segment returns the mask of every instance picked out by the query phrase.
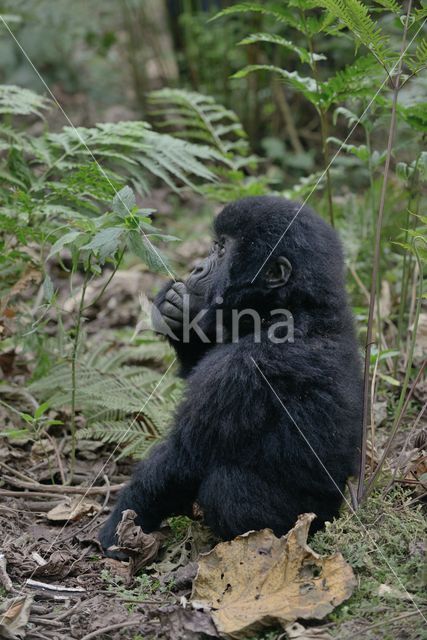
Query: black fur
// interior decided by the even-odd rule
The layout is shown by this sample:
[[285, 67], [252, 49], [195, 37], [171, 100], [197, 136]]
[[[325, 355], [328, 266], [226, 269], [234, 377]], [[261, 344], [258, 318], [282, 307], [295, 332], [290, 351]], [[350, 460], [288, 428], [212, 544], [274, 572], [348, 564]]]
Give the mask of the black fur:
[[[100, 539], [104, 549], [115, 543], [115, 530], [123, 509], [132, 508], [138, 513], [137, 523], [147, 532], [158, 528], [162, 520], [172, 514], [190, 514], [194, 500], [202, 507], [206, 524], [221, 538], [229, 539], [248, 530], [269, 527], [278, 535], [284, 534], [304, 511], [317, 513], [312, 531], [338, 515], [347, 478], [356, 473], [361, 421], [361, 376], [357, 345], [344, 287], [342, 250], [335, 231], [306, 206], [292, 221], [300, 205], [280, 198], [257, 197], [244, 199], [225, 207], [214, 222], [215, 234], [234, 237], [232, 252], [216, 271], [204, 295], [210, 311], [204, 322], [205, 331], [213, 335], [213, 312], [217, 306], [223, 309], [227, 337], [231, 309], [256, 308], [263, 316], [262, 342], [255, 345], [249, 323], [238, 343], [205, 345], [195, 337], [189, 346], [173, 340], [188, 385], [185, 398], [180, 405], [170, 434], [137, 468], [130, 483], [120, 495], [117, 506], [101, 531]], [[294, 316], [295, 338], [293, 343], [273, 344], [267, 338], [270, 309], [288, 308]], [[264, 275], [269, 263], [279, 256], [286, 256], [293, 268], [286, 286], [266, 290]], [[286, 232], [269, 261], [252, 285], [252, 278], [287, 227]], [[283, 407], [254, 364], [254, 360], [282, 401]], [[168, 284], [155, 301], [159, 306], [164, 300]], [[214, 302], [218, 295], [225, 301], [220, 304]]]

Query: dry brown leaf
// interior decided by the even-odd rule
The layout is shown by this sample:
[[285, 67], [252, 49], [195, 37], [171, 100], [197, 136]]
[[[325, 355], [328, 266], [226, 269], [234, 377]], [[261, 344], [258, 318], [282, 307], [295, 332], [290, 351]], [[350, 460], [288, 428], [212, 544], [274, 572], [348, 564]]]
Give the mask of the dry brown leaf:
[[356, 582], [352, 569], [339, 552], [329, 556], [320, 556], [307, 546], [307, 536], [314, 514], [302, 514], [293, 529], [285, 536], [278, 538], [268, 529], [247, 533], [230, 542], [220, 543], [211, 552], [200, 557], [198, 573], [193, 585], [192, 601], [209, 608], [217, 629], [232, 638], [241, 639], [269, 624], [280, 623], [283, 627], [298, 619], [321, 619], [352, 594]]
[[76, 521], [87, 515], [93, 515], [101, 511], [101, 505], [88, 499], [83, 499], [78, 496], [71, 498], [66, 498], [48, 512], [45, 517], [52, 521]]
[[60, 578], [64, 578], [69, 575], [70, 566], [75, 562], [75, 557], [69, 552], [62, 550], [57, 550], [52, 553], [47, 561], [45, 561], [34, 570], [33, 576], [38, 577], [42, 577], [46, 576]]
[[162, 632], [170, 640], [198, 640], [202, 637], [216, 638], [220, 637], [209, 614], [201, 611], [196, 611], [189, 609], [185, 609], [176, 605], [172, 605], [167, 607], [163, 607], [158, 613]]
[[306, 628], [302, 625], [297, 622], [292, 623], [288, 625], [287, 624], [285, 629], [288, 640], [332, 640], [332, 636], [324, 629], [320, 627], [312, 627]]
[[6, 592], [10, 592], [13, 587], [12, 582], [7, 572], [7, 563], [5, 555], [0, 551], [0, 586], [4, 588]]
[[11, 640], [16, 640], [25, 637], [25, 628], [28, 623], [33, 597], [28, 595], [4, 600], [0, 605], [0, 638]]
[[133, 510], [129, 509], [122, 512], [122, 520], [118, 525], [116, 531], [119, 545], [111, 547], [112, 550], [124, 553], [130, 557], [129, 569], [130, 575], [134, 575], [139, 569], [147, 565], [157, 557], [160, 547], [166, 536], [163, 532], [158, 531], [148, 534], [144, 533], [140, 526], [136, 525], [134, 521], [137, 515]]
[[412, 601], [413, 599], [409, 592], [404, 592], [394, 587], [390, 586], [386, 584], [381, 584], [378, 588], [378, 596], [389, 599], [394, 599]]

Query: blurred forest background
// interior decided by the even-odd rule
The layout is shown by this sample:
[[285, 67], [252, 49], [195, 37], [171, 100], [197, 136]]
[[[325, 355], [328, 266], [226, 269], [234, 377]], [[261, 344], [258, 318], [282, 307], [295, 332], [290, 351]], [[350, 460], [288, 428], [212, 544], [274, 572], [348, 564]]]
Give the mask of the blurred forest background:
[[[45, 488], [118, 485], [128, 474], [131, 460], [140, 457], [164, 434], [182, 389], [174, 373], [172, 351], [148, 329], [147, 306], [170, 272], [181, 278], [209, 248], [211, 221], [223, 203], [247, 195], [275, 193], [307, 203], [338, 229], [345, 248], [348, 288], [366, 367], [365, 436], [361, 479], [348, 495], [358, 515], [345, 508], [342, 517], [316, 538], [318, 551], [329, 552], [339, 548], [358, 574], [360, 589], [328, 618], [324, 632], [338, 637], [425, 638], [425, 527], [423, 507], [427, 493], [426, 377], [427, 315], [424, 283], [426, 255], [427, 10], [425, 2], [312, 0], [237, 2], [222, 0], [55, 0], [0, 0], [0, 494], [6, 505], [0, 513], [17, 582], [29, 575], [22, 567], [30, 544], [26, 539], [19, 552], [13, 545], [22, 527], [22, 512], [27, 528], [48, 508], [24, 502]], [[138, 581], [136, 598], [174, 598], [157, 584]], [[181, 543], [189, 524], [178, 519], [174, 530]], [[68, 510], [67, 522], [79, 530], [82, 516]], [[256, 637], [279, 638], [275, 630]]]

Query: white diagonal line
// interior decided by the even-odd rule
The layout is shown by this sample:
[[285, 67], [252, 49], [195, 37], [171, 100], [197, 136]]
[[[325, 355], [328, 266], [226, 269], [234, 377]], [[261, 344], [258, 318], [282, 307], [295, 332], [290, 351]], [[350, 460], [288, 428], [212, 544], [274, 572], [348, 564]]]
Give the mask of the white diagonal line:
[[[123, 200], [111, 181], [109, 177], [86, 143], [77, 129], [74, 125], [65, 111], [28, 55], [12, 31], [2, 15], [0, 13], [0, 19], [6, 28], [12, 38], [34, 71], [65, 118], [76, 134], [81, 144], [89, 153], [104, 177], [108, 182], [115, 194], [119, 198], [121, 203], [130, 215], [131, 213], [127, 205]], [[174, 276], [164, 261], [161, 255], [154, 246], [148, 237], [144, 232], [138, 222], [138, 227], [140, 232], [148, 243], [150, 247], [157, 256], [165, 269], [172, 279], [176, 281]]]
[[363, 523], [350, 503], [326, 467], [309, 441], [291, 415], [281, 399], [252, 356], [250, 356], [252, 361], [264, 380], [267, 384], [297, 430], [333, 484], [355, 517], [367, 536], [373, 544], [394, 577], [404, 591], [406, 596], [412, 603], [414, 607], [421, 617], [427, 624], [427, 619], [424, 615], [403, 583], [386, 558], [376, 542], [371, 535], [369, 531]]
[[417, 36], [426, 23], [427, 21], [427, 17], [418, 29], [413, 37], [399, 57], [387, 75], [377, 91], [342, 143], [328, 164], [303, 202], [297, 210], [294, 216], [259, 268], [251, 281], [252, 284], [288, 231], [311, 196], [317, 188], [319, 184], [340, 153], [347, 142], [381, 91], [388, 80], [393, 74], [398, 65]]

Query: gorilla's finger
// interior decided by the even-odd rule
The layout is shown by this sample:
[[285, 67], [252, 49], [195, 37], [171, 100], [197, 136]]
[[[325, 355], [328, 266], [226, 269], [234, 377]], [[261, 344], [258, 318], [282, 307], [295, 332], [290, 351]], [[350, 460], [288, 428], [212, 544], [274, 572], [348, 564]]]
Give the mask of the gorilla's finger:
[[174, 318], [165, 317], [164, 319], [169, 328], [174, 332], [178, 334], [182, 331], [182, 322], [178, 320], [172, 319]]
[[188, 291], [186, 285], [182, 282], [176, 282], [172, 285], [171, 289], [177, 292], [180, 297], [183, 297], [184, 294], [188, 293]]
[[174, 305], [178, 308], [182, 310], [183, 306], [183, 301], [182, 296], [173, 289], [171, 288], [166, 294], [165, 299], [169, 302]]
[[182, 320], [183, 315], [182, 310], [178, 308], [166, 300], [161, 307], [161, 312], [164, 316], [177, 320]]

